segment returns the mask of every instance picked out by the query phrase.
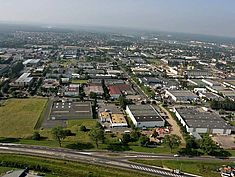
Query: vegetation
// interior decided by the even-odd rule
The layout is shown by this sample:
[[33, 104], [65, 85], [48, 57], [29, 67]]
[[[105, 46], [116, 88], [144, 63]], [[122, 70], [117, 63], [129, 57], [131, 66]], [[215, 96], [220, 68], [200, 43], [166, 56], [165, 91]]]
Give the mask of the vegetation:
[[[10, 169], [15, 168], [19, 168], [21, 169], [27, 167], [31, 170], [38, 172], [43, 175], [44, 175], [48, 177], [62, 177], [66, 176], [73, 177], [108, 177], [112, 176], [119, 177], [128, 177], [132, 175], [131, 171], [114, 168], [110, 167], [108, 168], [105, 166], [98, 165], [94, 165], [89, 163], [76, 162], [65, 160], [61, 160], [51, 159], [39, 157], [32, 157], [24, 155], [14, 155], [14, 156], [6, 154], [1, 154], [0, 157], [0, 172], [5, 172]], [[144, 174], [136, 172], [134, 176], [139, 177], [144, 176]]]
[[67, 135], [68, 137], [68, 132], [61, 127], [56, 127], [51, 130], [51, 131], [53, 135], [53, 137], [54, 137], [56, 141], [58, 141], [60, 147], [61, 147], [62, 141], [62, 140], [66, 138]]
[[105, 138], [104, 135], [104, 130], [100, 128], [96, 128], [98, 127], [91, 129], [91, 132], [90, 130], [89, 135], [91, 138], [95, 143], [97, 148], [98, 148], [100, 140], [102, 142], [103, 142]]
[[173, 134], [171, 135], [167, 135], [164, 137], [164, 141], [165, 145], [169, 147], [171, 150], [171, 154], [172, 152], [172, 151], [174, 148], [178, 148], [181, 143], [181, 138], [178, 136]]
[[164, 167], [172, 169], [181, 169], [181, 171], [199, 175], [201, 175], [204, 177], [219, 177], [220, 175], [216, 170], [226, 164], [227, 165], [234, 165], [234, 163], [231, 163], [227, 162], [227, 163], [220, 161], [202, 161], [184, 160], [132, 160], [135, 162], [151, 165], [160, 167]]
[[212, 109], [218, 109], [216, 110], [222, 109], [228, 111], [235, 111], [235, 102], [231, 100], [227, 99], [223, 100], [225, 101], [219, 101], [215, 100], [211, 101], [210, 105]]
[[41, 138], [41, 136], [39, 132], [35, 131], [32, 136], [32, 140], [40, 140]]
[[0, 137], [12, 137], [16, 138], [25, 137], [31, 137], [32, 134], [34, 130], [34, 128], [47, 102], [47, 99], [39, 99], [32, 98], [28, 99], [10, 99], [6, 101], [4, 105], [0, 107]]
[[74, 79], [70, 82], [73, 84], [87, 84], [88, 80], [80, 80]]
[[103, 79], [101, 85], [102, 83], [103, 92], [104, 90], [103, 97], [106, 101], [107, 100], [110, 98], [109, 91], [106, 85], [105, 86], [105, 82]]

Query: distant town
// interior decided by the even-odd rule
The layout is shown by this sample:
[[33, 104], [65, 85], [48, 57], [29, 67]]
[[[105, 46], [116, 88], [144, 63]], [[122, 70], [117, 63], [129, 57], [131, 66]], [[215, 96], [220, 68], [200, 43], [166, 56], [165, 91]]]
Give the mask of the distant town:
[[[34, 29], [29, 29], [1, 31], [0, 50], [0, 142], [3, 149], [8, 143], [21, 144], [28, 144], [37, 146], [60, 147], [67, 149], [119, 152], [128, 152], [145, 153], [166, 154], [175, 159], [186, 157], [216, 157], [226, 159], [232, 158], [235, 153], [234, 149], [235, 125], [235, 44], [231, 42], [200, 40], [185, 38], [178, 39], [177, 34], [142, 32], [137, 33], [97, 32], [86, 30], [79, 31], [53, 28], [42, 28]], [[171, 166], [169, 172], [145, 170], [140, 167], [132, 165], [133, 170], [137, 169], [150, 175], [171, 176], [176, 175], [189, 176], [193, 174], [203, 176], [234, 176], [235, 169], [231, 167], [230, 160], [226, 163], [217, 165], [215, 169], [204, 171], [184, 171], [184, 165], [178, 163], [177, 168]], [[39, 170], [41, 175], [48, 172]], [[28, 169], [19, 172], [24, 174]], [[137, 158], [136, 162], [142, 161]]]

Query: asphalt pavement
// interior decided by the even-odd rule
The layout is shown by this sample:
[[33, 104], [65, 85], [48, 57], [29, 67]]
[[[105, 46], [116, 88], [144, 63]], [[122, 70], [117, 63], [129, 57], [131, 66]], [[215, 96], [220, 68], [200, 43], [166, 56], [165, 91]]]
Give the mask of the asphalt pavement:
[[[79, 151], [61, 148], [54, 148], [42, 146], [16, 144], [0, 143], [0, 151], [4, 153], [12, 153], [25, 154], [35, 156], [41, 156], [49, 158], [55, 158], [65, 160], [70, 160], [83, 162], [95, 164], [100, 165], [111, 166], [117, 168], [126, 169], [145, 173], [147, 177], [147, 174], [155, 175], [161, 177], [196, 177], [196, 175], [184, 173], [185, 174], [178, 174], [172, 173], [172, 171], [168, 169], [146, 165], [135, 163], [127, 160], [131, 158], [136, 158], [143, 157], [143, 154], [131, 153], [126, 153], [126, 158], [125, 156], [118, 157], [110, 155], [112, 152], [106, 153], [94, 151]], [[156, 158], [161, 159], [161, 156], [156, 156]], [[120, 153], [121, 155], [125, 154], [125, 153]], [[127, 157], [131, 155], [133, 157]], [[168, 156], [162, 156], [165, 158]], [[150, 157], [153, 158], [153, 155]], [[174, 158], [173, 156], [170, 158]]]

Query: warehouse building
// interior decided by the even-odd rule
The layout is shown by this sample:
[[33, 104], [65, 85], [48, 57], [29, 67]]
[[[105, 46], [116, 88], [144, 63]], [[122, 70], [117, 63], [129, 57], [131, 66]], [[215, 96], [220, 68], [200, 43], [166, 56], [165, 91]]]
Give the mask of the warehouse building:
[[72, 97], [76, 97], [79, 96], [79, 91], [80, 85], [78, 84], [70, 84], [66, 89], [65, 93], [64, 91], [64, 96]]
[[15, 82], [16, 85], [20, 87], [22, 87], [29, 86], [33, 81], [33, 77], [30, 77], [31, 74], [29, 73], [23, 73]]
[[173, 101], [178, 102], [183, 102], [196, 101], [198, 97], [197, 95], [192, 92], [188, 90], [166, 90], [165, 95], [166, 97], [170, 97]]
[[104, 93], [104, 92], [103, 88], [101, 84], [90, 84], [86, 90], [87, 90], [88, 94], [92, 93], [96, 93], [98, 96], [102, 96]]
[[134, 125], [139, 128], [145, 128], [158, 127], [162, 127], [165, 125], [165, 121], [156, 110], [152, 105], [128, 105], [126, 111], [131, 119]]
[[192, 107], [182, 107], [180, 108], [174, 108], [174, 111], [176, 116], [181, 123], [182, 125], [186, 127], [187, 132], [192, 133], [202, 133], [221, 134], [227, 135], [231, 134], [231, 127], [228, 125], [226, 123], [220, 116], [214, 113], [205, 111], [203, 109]]
[[29, 59], [25, 61], [24, 60], [23, 65], [24, 65], [28, 67], [35, 67], [39, 65], [41, 60], [39, 59]]
[[87, 119], [92, 118], [92, 114], [91, 103], [89, 102], [54, 102], [52, 107], [51, 110], [50, 116], [52, 120], [66, 120]]

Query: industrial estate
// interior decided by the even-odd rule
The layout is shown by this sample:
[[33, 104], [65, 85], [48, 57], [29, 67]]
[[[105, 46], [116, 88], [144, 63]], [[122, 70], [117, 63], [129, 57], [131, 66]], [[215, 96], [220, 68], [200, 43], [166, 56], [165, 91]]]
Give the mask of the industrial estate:
[[[214, 42], [205, 40], [190, 39], [167, 34], [149, 33], [122, 34], [113, 32], [95, 32], [61, 29], [21, 28], [8, 26], [10, 32], [2, 32], [4, 35], [0, 41], [0, 172], [4, 177], [27, 176], [131, 176], [169, 176], [177, 177], [194, 176], [216, 177], [221, 175], [234, 176], [235, 171], [233, 167], [234, 163], [235, 103], [235, 44], [218, 41]], [[13, 159], [9, 152], [17, 154]], [[67, 160], [63, 167], [61, 160]], [[58, 168], [50, 164], [57, 164]], [[74, 172], [71, 167], [76, 168]]]

